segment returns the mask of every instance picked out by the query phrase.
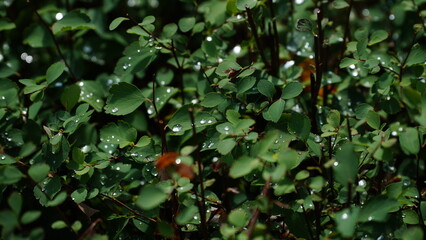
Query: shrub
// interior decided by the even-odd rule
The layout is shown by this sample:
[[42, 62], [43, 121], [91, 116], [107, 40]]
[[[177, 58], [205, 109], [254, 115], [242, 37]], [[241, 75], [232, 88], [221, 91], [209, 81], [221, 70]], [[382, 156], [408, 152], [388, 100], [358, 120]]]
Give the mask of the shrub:
[[426, 210], [425, 194], [426, 72], [425, 25], [424, 21], [426, 0], [362, 1], [345, 0], [325, 1], [236, 0], [180, 1], [137, 0], [119, 1], [7, 1], [0, 2], [0, 35], [3, 40], [0, 57], [0, 191], [0, 223], [2, 239], [147, 239], [423, 239]]

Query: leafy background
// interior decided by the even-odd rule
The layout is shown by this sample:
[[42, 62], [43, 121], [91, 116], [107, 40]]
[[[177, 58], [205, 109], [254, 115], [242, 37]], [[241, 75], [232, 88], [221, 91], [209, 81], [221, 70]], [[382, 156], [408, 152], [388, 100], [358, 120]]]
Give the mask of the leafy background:
[[144, 239], [148, 238], [171, 239], [424, 239], [426, 212], [425, 193], [426, 73], [425, 27], [426, 0], [363, 1], [359, 0], [312, 1], [252, 0], [161, 1], [157, 0], [99, 1], [47, 0], [41, 1], [5, 0], [0, 3], [0, 191], [0, 224], [2, 239]]

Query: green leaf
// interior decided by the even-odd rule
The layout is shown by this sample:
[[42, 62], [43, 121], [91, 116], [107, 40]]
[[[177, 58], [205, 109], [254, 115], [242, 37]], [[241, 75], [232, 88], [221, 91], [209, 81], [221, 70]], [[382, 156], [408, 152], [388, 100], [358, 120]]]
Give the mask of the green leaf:
[[5, 165], [7, 166], [0, 166], [0, 182], [7, 185], [16, 183], [20, 181], [20, 179], [24, 176], [16, 167], [9, 165]]
[[216, 72], [216, 74], [223, 77], [228, 76], [228, 73], [231, 71], [237, 71], [241, 69], [241, 66], [237, 63], [234, 61], [228, 60], [224, 60], [223, 62], [219, 64], [215, 72]]
[[71, 227], [75, 232], [77, 232], [82, 228], [82, 224], [81, 222], [77, 220], [77, 221], [74, 222]]
[[411, 52], [410, 52], [406, 62], [405, 65], [407, 66], [411, 66], [417, 64], [421, 64], [426, 62], [426, 48], [423, 46], [417, 43], [416, 43], [411, 50]]
[[369, 111], [374, 109], [371, 105], [364, 103], [357, 105], [355, 112], [357, 119], [362, 119], [366, 117]]
[[175, 23], [170, 23], [166, 25], [163, 28], [163, 34], [165, 38], [170, 38], [174, 35], [176, 34], [178, 27]]
[[53, 224], [52, 222], [51, 228], [54, 229], [62, 229], [67, 227], [67, 225], [64, 221], [60, 220], [55, 221]]
[[201, 103], [202, 106], [210, 108], [215, 107], [219, 105], [226, 100], [224, 96], [222, 94], [214, 92], [211, 92], [207, 94]]
[[54, 45], [54, 42], [49, 32], [43, 25], [37, 24], [33, 24], [24, 31], [24, 36], [23, 43], [28, 45], [34, 48], [49, 47]]
[[245, 11], [247, 7], [248, 8], [251, 9], [255, 7], [257, 3], [257, 0], [236, 0], [236, 5], [237, 9], [241, 11]]
[[303, 85], [299, 82], [289, 82], [284, 88], [282, 94], [282, 98], [285, 99], [289, 99], [297, 97], [303, 90]]
[[366, 117], [367, 119], [367, 124], [374, 129], [376, 129], [376, 130], [380, 128], [380, 118], [379, 114], [375, 112], [370, 110], [370, 112], [369, 110]]
[[370, 38], [370, 40], [368, 44], [370, 46], [383, 41], [387, 39], [389, 36], [389, 35], [386, 31], [382, 30], [378, 30], [373, 32]]
[[308, 171], [304, 170], [303, 170], [301, 171], [300, 171], [296, 174], [295, 179], [300, 181], [301, 180], [307, 179], [309, 176], [310, 175]]
[[115, 19], [110, 23], [109, 28], [110, 32], [111, 31], [115, 29], [124, 21], [126, 21], [130, 19], [123, 17], [119, 17]]
[[21, 223], [24, 224], [28, 224], [33, 222], [38, 219], [41, 215], [41, 211], [37, 210], [31, 210], [33, 211], [28, 211], [23, 214], [21, 218]]
[[169, 194], [165, 192], [164, 191], [163, 189], [157, 186], [153, 185], [145, 185], [140, 192], [139, 197], [136, 201], [136, 205], [145, 210], [149, 210], [154, 208], [160, 205], [161, 204], [168, 198]]
[[309, 136], [311, 125], [309, 118], [306, 115], [297, 113], [292, 113], [289, 120], [288, 125], [288, 130], [291, 134], [295, 135], [304, 140], [306, 140]]
[[296, 25], [296, 30], [300, 31], [301, 32], [312, 32], [313, 30], [313, 26], [312, 22], [308, 19], [304, 18], [300, 19], [298, 19]]
[[423, 240], [424, 238], [424, 233], [421, 228], [417, 226], [413, 226], [405, 230], [403, 234], [402, 235], [402, 240]]
[[81, 188], [77, 189], [71, 193], [71, 198], [74, 202], [79, 203], [83, 202], [86, 199], [88, 192], [86, 188]]
[[135, 146], [138, 147], [143, 147], [148, 146], [151, 141], [151, 138], [148, 136], [142, 136], [139, 140]]
[[48, 174], [50, 170], [50, 166], [44, 163], [39, 163], [31, 166], [28, 171], [28, 175], [36, 182], [40, 182], [44, 179], [45, 179]]
[[4, 17], [0, 18], [0, 31], [10, 30], [16, 28], [16, 25], [12, 22], [6, 18], [2, 18]]
[[180, 225], [183, 225], [192, 222], [194, 218], [194, 216], [196, 216], [198, 212], [198, 210], [197, 206], [193, 205], [189, 206], [184, 208], [183, 209], [176, 218], [176, 223]]
[[65, 15], [62, 19], [57, 22], [52, 26], [52, 30], [54, 34], [58, 34], [67, 31], [69, 31], [87, 29], [92, 29], [93, 27], [90, 23], [90, 18], [86, 15], [82, 13], [76, 11], [72, 11]]
[[229, 223], [237, 227], [243, 227], [247, 225], [249, 220], [250, 214], [249, 216], [248, 212], [243, 209], [239, 208], [238, 209], [234, 209], [229, 213], [228, 218]]
[[80, 87], [74, 84], [72, 85], [67, 85], [61, 95], [60, 100], [63, 106], [69, 111], [73, 109], [73, 108], [77, 103], [80, 97], [80, 91], [81, 93]]
[[357, 64], [358, 62], [358, 60], [351, 58], [347, 58], [347, 57], [343, 59], [342, 60], [339, 65], [340, 68], [345, 68], [351, 65]]
[[332, 4], [334, 8], [338, 9], [342, 9], [350, 6], [349, 5], [345, 0], [337, 0], [332, 2], [334, 3]]
[[340, 125], [340, 120], [341, 122], [340, 116], [340, 112], [337, 110], [331, 109], [327, 115], [327, 119], [326, 119], [328, 124], [329, 124], [334, 128], [338, 128]]
[[48, 84], [52, 83], [53, 82], [60, 77], [63, 72], [64, 72], [65, 66], [64, 62], [60, 61], [53, 64], [47, 69], [46, 76], [46, 80]]
[[[186, 131], [192, 129], [192, 123], [189, 112], [188, 108], [192, 107], [192, 105], [186, 105], [182, 107], [177, 111], [176, 111], [168, 123], [167, 126], [168, 127], [172, 130], [175, 135], [180, 135], [182, 134]], [[212, 116], [206, 112], [194, 112], [195, 122], [195, 126], [196, 128], [209, 126], [214, 124], [218, 121]]]
[[[15, 83], [10, 80], [6, 79], [0, 79], [0, 108], [3, 107], [7, 107], [13, 109], [18, 105], [19, 101], [18, 87]], [[0, 69], [0, 74], [2, 71], [0, 67]]]
[[263, 112], [263, 116], [265, 119], [266, 120], [271, 121], [277, 123], [281, 117], [281, 115], [284, 110], [285, 102], [284, 100], [280, 98], [271, 105], [268, 109], [268, 110]]
[[22, 207], [23, 199], [21, 194], [17, 192], [12, 192], [9, 197], [8, 200], [8, 204], [12, 210], [16, 215], [20, 215], [20, 214]]
[[151, 16], [148, 16], [144, 17], [143, 21], [138, 25], [145, 26], [151, 24], [155, 22], [155, 17], [150, 15]]
[[233, 178], [237, 178], [242, 177], [249, 174], [252, 171], [259, 166], [259, 160], [255, 158], [252, 158], [248, 156], [243, 156], [233, 163], [230, 169], [229, 175]]
[[112, 86], [110, 90], [110, 95], [107, 100], [105, 108], [105, 112], [112, 115], [126, 115], [133, 112], [135, 110], [145, 101], [145, 98], [140, 90], [135, 86], [129, 83], [124, 82], [120, 82], [120, 83]]
[[193, 17], [189, 17], [187, 18], [181, 18], [178, 23], [179, 29], [183, 32], [187, 32], [191, 30], [194, 26], [196, 22], [196, 19]]
[[67, 140], [64, 136], [61, 136], [61, 138], [60, 143], [56, 146], [54, 146], [50, 144], [44, 144], [42, 148], [42, 154], [43, 158], [48, 165], [50, 166], [51, 170], [55, 170], [60, 167], [61, 164], [67, 159], [69, 151], [70, 151], [69, 144]]
[[263, 95], [269, 98], [272, 98], [275, 93], [275, 89], [274, 84], [269, 81], [265, 80], [260, 80], [257, 85], [258, 91]]
[[419, 217], [417, 213], [414, 210], [408, 209], [402, 211], [402, 216], [404, 223], [409, 224], [418, 224], [419, 222]]
[[103, 143], [112, 144], [119, 144], [120, 148], [122, 148], [126, 146], [134, 144], [136, 141], [137, 135], [137, 131], [136, 129], [129, 126], [126, 122], [122, 121], [118, 121], [116, 125], [115, 123], [110, 123], [104, 127], [100, 130], [100, 136], [101, 140]]
[[343, 186], [346, 187], [348, 183], [355, 183], [356, 178], [358, 170], [358, 164], [359, 160], [358, 156], [354, 150], [354, 146], [350, 143], [345, 143], [336, 153], [336, 161], [333, 168], [335, 179], [338, 182]]
[[372, 222], [370, 221], [384, 222], [386, 221], [390, 212], [393, 211], [398, 210], [400, 203], [399, 203], [395, 200], [386, 198], [385, 196], [378, 196], [371, 198], [363, 207], [360, 211], [358, 221], [363, 222]]
[[88, 103], [91, 106], [97, 111], [100, 112], [104, 106], [104, 102], [103, 98], [105, 93], [103, 88], [101, 84], [99, 82], [95, 81], [80, 81], [77, 83], [80, 88], [80, 96], [79, 101]]
[[417, 154], [420, 150], [420, 142], [418, 132], [416, 128], [407, 128], [399, 135], [399, 140], [401, 148], [405, 154], [409, 155], [413, 154]]
[[355, 232], [359, 213], [359, 208], [355, 207], [350, 208], [352, 209], [345, 209], [335, 214], [335, 221], [337, 224], [337, 230], [341, 233], [342, 237], [347, 238], [351, 238]]
[[218, 143], [217, 148], [218, 152], [222, 154], [223, 155], [225, 155], [231, 152], [232, 150], [236, 145], [235, 139], [231, 138], [229, 138], [223, 140]]

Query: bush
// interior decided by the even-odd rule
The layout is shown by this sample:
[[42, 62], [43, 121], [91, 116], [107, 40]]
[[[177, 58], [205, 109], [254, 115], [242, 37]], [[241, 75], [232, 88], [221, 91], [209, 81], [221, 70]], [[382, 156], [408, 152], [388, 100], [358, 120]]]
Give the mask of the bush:
[[426, 82], [425, 15], [426, 0], [362, 1], [345, 0], [325, 1], [236, 0], [178, 1], [139, 0], [117, 1], [17, 1], [0, 2], [0, 36], [3, 40], [0, 57], [0, 192], [0, 221], [2, 239], [354, 239], [423, 239], [426, 214], [425, 187]]

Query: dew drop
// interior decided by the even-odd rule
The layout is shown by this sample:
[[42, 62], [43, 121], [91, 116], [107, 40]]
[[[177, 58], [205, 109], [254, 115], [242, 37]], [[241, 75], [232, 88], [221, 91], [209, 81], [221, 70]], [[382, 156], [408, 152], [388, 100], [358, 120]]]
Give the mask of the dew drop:
[[341, 218], [345, 220], [346, 219], [348, 219], [349, 215], [346, 213], [344, 213]]
[[114, 113], [118, 112], [118, 108], [114, 108], [110, 111], [113, 113]]
[[314, 141], [317, 143], [321, 142], [321, 137], [318, 135], [317, 135], [314, 137]]
[[181, 163], [181, 159], [179, 158], [178, 157], [175, 161], [176, 164], [180, 164]]
[[207, 121], [205, 119], [201, 119], [200, 121], [200, 125], [201, 123], [202, 125], [206, 123]]
[[182, 126], [179, 124], [177, 124], [173, 126], [172, 129], [173, 132], [178, 132], [182, 130]]

